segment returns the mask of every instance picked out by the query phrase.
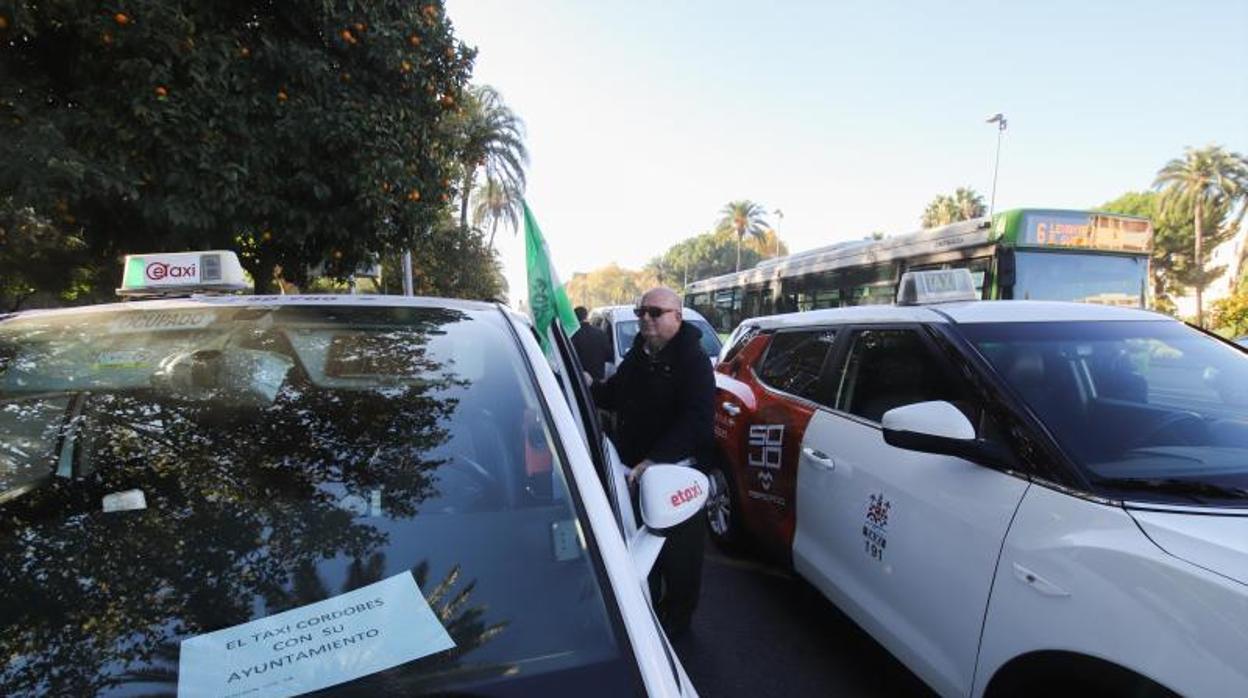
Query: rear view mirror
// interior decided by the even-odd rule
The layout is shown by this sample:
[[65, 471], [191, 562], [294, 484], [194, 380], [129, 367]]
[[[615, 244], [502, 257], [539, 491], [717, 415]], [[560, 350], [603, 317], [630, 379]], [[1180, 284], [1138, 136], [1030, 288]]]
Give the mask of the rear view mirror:
[[639, 486], [639, 496], [642, 518], [647, 528], [653, 531], [661, 531], [685, 522], [700, 512], [708, 496], [709, 482], [707, 476], [691, 467], [671, 465], [651, 465], [642, 473]]
[[895, 408], [886, 412], [881, 420], [885, 442], [894, 447], [920, 452], [953, 456], [973, 462], [991, 466], [1006, 465], [1008, 458], [1002, 449], [996, 445], [976, 438], [974, 427], [962, 412], [955, 406], [946, 401], [929, 401]]

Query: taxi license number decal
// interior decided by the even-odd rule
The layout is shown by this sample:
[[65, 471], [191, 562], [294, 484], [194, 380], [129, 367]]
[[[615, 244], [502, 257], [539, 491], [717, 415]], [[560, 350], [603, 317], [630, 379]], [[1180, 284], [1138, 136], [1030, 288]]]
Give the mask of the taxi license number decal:
[[883, 493], [869, 495], [864, 522], [862, 529], [862, 534], [864, 538], [864, 553], [876, 561], [882, 561], [887, 544], [887, 529], [891, 503], [885, 499]]

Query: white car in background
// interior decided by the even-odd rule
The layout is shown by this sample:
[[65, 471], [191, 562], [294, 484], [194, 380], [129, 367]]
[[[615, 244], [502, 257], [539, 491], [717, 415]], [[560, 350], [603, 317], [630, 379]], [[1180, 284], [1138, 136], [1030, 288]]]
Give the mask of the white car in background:
[[[611, 343], [610, 358], [606, 367], [606, 376], [610, 376], [631, 347], [639, 331], [639, 322], [632, 305], [618, 305], [596, 308], [589, 314], [589, 322], [607, 335]], [[688, 307], [682, 307], [682, 319], [694, 326], [701, 332], [701, 346], [714, 366], [721, 349], [720, 339], [710, 323], [697, 311]]]
[[1155, 312], [1073, 303], [955, 300], [977, 298], [969, 271], [958, 270], [903, 277], [900, 296], [911, 304], [830, 309], [752, 319], [742, 324], [718, 368], [715, 428], [720, 460], [711, 467], [712, 493], [707, 509], [713, 541], [728, 547], [745, 542], [792, 566], [942, 696], [1248, 696], [1248, 355], [1228, 342]]
[[571, 345], [557, 336], [551, 358], [544, 354], [528, 318], [492, 303], [394, 296], [201, 295], [243, 287], [241, 268], [232, 252], [129, 256], [122, 292], [159, 299], [12, 314], [0, 319], [0, 581], [5, 622], [0, 637], [0, 695], [290, 695], [323, 690], [334, 695], [696, 695], [650, 608], [646, 578], [664, 541], [657, 532], [697, 514], [709, 488], [704, 475], [682, 466], [652, 466], [640, 480], [641, 526], [637, 525], [614, 447], [600, 435], [586, 389], [568, 370]]

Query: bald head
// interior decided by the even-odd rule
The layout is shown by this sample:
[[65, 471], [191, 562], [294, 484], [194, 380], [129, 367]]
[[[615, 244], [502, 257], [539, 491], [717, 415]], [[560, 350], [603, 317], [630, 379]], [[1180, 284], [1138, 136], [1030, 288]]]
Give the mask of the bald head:
[[639, 331], [651, 352], [655, 353], [676, 335], [682, 323], [681, 302], [680, 296], [670, 288], [657, 287], [645, 292], [639, 304]]
[[676, 292], [669, 288], [665, 287], [655, 287], [646, 292], [642, 297], [640, 305], [662, 307], [666, 309], [679, 309], [681, 306], [681, 298]]

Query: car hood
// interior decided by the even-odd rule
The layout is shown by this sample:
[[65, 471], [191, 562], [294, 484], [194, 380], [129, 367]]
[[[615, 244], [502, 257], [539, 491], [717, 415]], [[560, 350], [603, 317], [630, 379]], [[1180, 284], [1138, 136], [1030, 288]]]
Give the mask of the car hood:
[[1130, 513], [1151, 540], [1169, 554], [1248, 586], [1248, 513], [1222, 514], [1205, 514], [1131, 510]]

